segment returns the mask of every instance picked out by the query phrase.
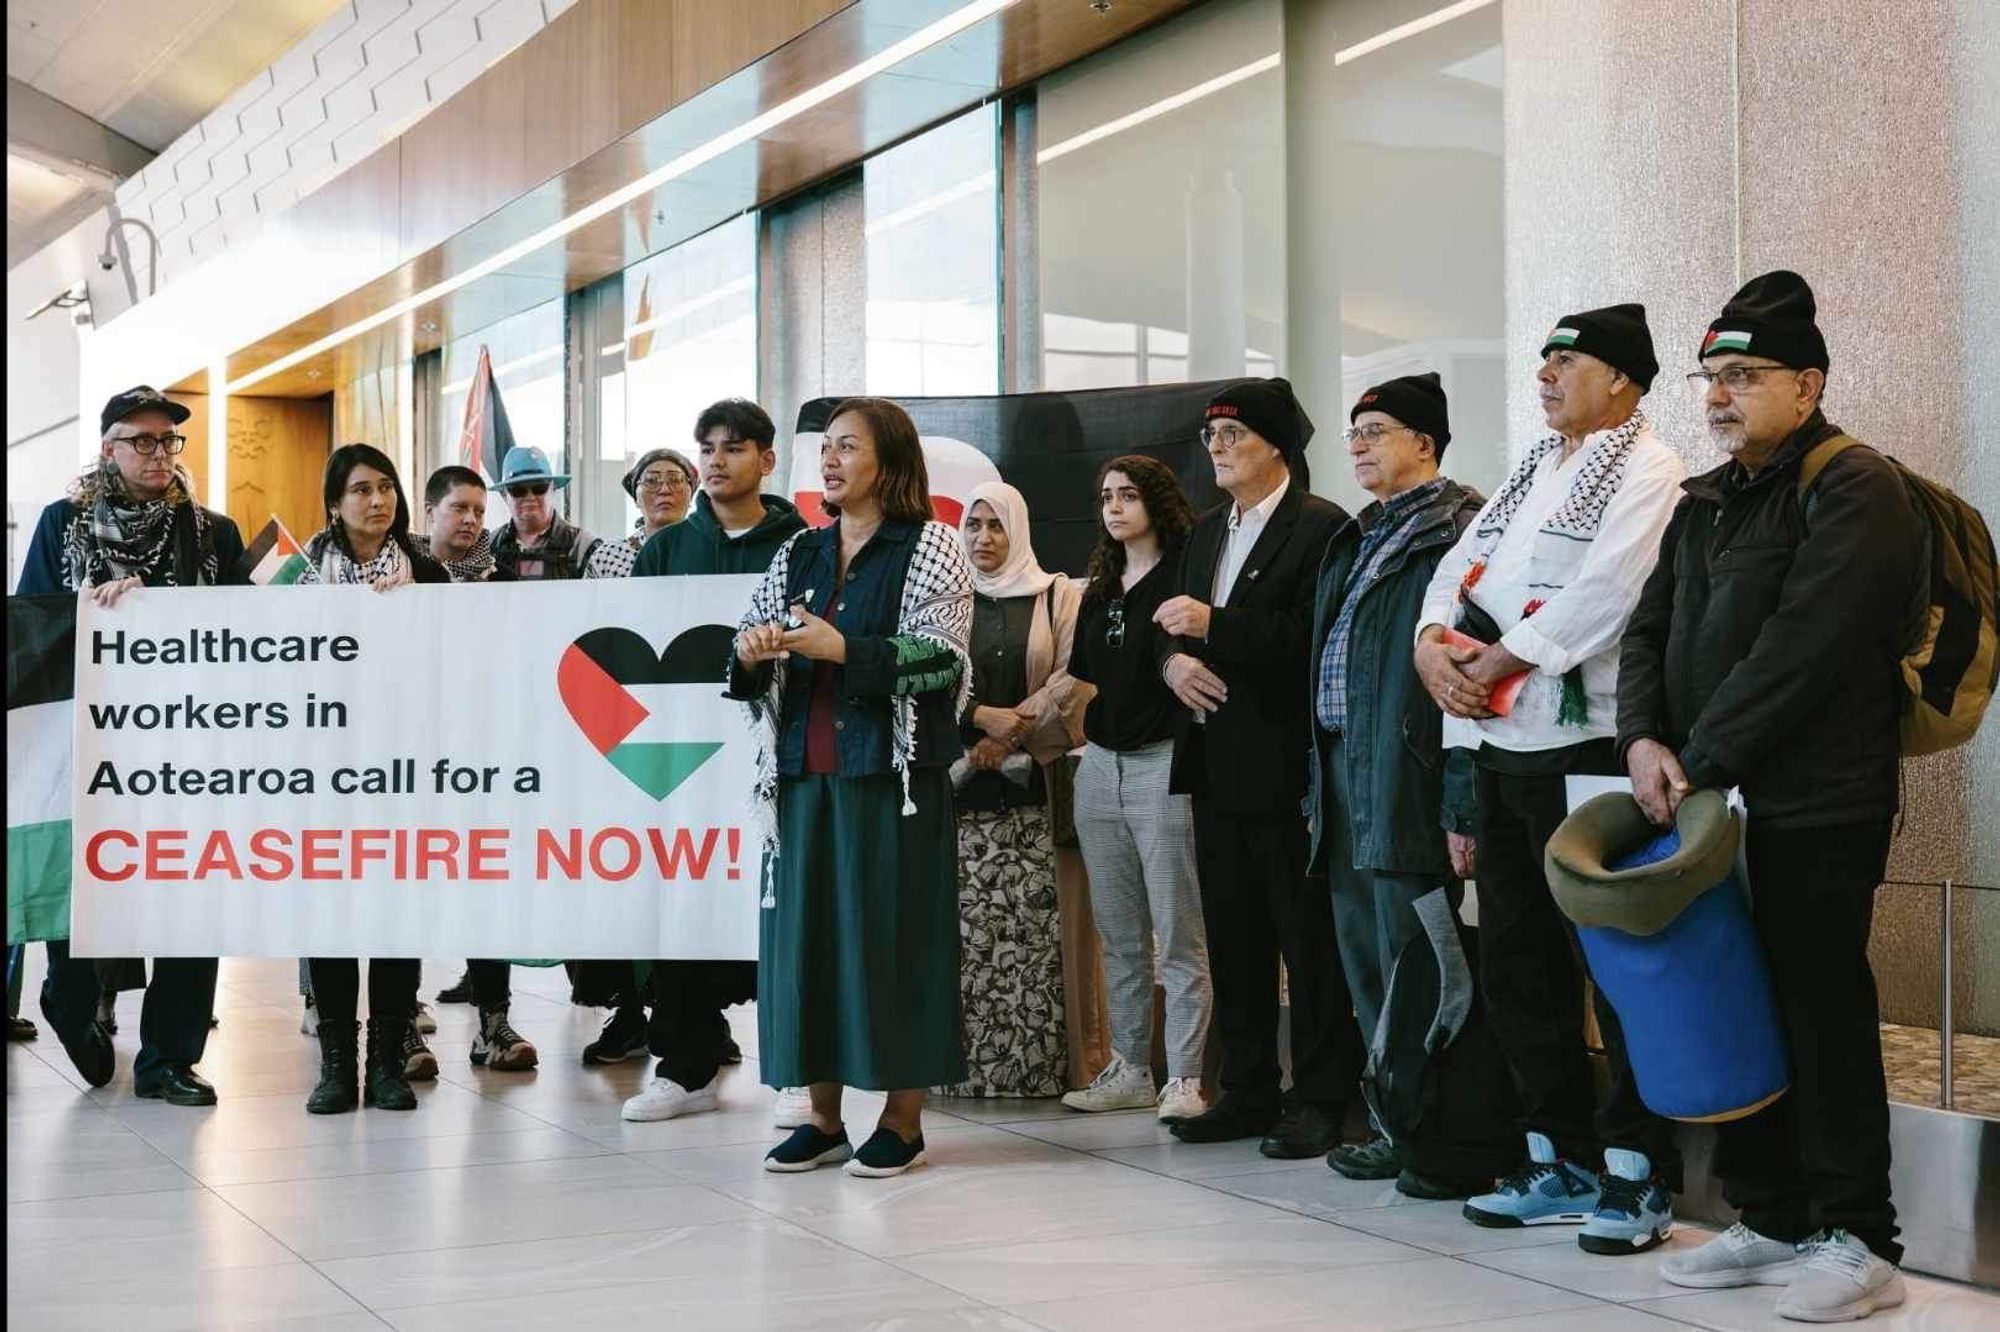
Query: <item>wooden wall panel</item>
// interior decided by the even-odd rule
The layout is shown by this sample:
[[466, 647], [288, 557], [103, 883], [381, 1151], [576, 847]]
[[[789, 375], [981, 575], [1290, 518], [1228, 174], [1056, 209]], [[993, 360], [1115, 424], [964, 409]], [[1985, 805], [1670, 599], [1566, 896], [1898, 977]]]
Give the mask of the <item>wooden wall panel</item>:
[[325, 524], [320, 497], [321, 478], [332, 442], [333, 406], [331, 395], [312, 399], [233, 396], [228, 399], [228, 514], [238, 522], [248, 542], [274, 513], [302, 543]]
[[167, 392], [171, 400], [190, 409], [191, 416], [178, 429], [189, 441], [178, 461], [190, 473], [196, 484], [195, 500], [205, 504], [209, 501], [207, 492], [209, 431], [209, 401], [207, 393]]
[[[334, 443], [365, 442], [375, 446], [394, 458], [399, 446], [399, 367], [387, 367], [346, 383], [332, 394], [332, 415], [331, 438]], [[412, 479], [405, 477], [407, 490]]]
[[619, 13], [613, 4], [579, 3], [563, 13], [509, 58], [520, 64], [531, 107], [523, 122], [523, 173], [533, 183], [550, 179], [623, 135], [618, 118], [618, 78]]

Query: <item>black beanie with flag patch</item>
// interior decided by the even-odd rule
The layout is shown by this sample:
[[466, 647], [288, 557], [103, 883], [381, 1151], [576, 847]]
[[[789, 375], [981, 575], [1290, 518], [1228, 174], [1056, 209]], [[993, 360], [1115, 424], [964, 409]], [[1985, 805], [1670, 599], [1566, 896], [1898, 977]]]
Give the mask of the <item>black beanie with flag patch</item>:
[[1231, 383], [1211, 397], [1204, 413], [1204, 420], [1231, 419], [1239, 421], [1288, 457], [1299, 454], [1313, 437], [1315, 427], [1296, 397], [1288, 380], [1281, 378], [1251, 378]]
[[1431, 437], [1440, 456], [1450, 437], [1448, 423], [1447, 398], [1438, 373], [1434, 371], [1395, 378], [1366, 390], [1357, 400], [1350, 412], [1350, 423], [1363, 411], [1374, 411], [1386, 414], [1410, 429]]
[[1553, 350], [1566, 348], [1593, 356], [1627, 375], [1644, 391], [1649, 390], [1659, 368], [1643, 304], [1625, 303], [1563, 316], [1545, 339], [1540, 354], [1545, 357]]
[[1816, 300], [1807, 282], [1798, 274], [1788, 270], [1778, 270], [1750, 279], [1723, 308], [1721, 315], [1710, 324], [1698, 354], [1701, 358], [1729, 352], [1768, 358], [1793, 369], [1814, 368], [1824, 372], [1831, 366], [1826, 344], [1816, 324]]

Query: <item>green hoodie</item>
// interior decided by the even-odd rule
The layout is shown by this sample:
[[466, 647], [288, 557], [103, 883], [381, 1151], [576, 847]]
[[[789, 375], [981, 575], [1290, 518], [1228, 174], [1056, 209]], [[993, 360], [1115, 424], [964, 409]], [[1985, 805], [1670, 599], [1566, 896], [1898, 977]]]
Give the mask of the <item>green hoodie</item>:
[[719, 525], [706, 492], [698, 493], [693, 507], [684, 521], [666, 527], [649, 539], [639, 552], [632, 577], [648, 576], [763, 573], [786, 540], [807, 526], [791, 502], [770, 494], [760, 496], [766, 516], [752, 530], [731, 539]]

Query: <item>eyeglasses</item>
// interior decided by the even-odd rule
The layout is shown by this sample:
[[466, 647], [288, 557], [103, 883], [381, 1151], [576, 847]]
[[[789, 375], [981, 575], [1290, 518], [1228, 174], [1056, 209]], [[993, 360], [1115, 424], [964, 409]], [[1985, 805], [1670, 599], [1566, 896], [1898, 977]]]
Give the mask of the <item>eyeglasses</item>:
[[1798, 374], [1793, 367], [1754, 365], [1735, 365], [1711, 371], [1706, 369], [1689, 372], [1685, 378], [1691, 388], [1705, 392], [1719, 381], [1728, 392], [1740, 392], [1757, 386], [1766, 374], [1776, 372]]
[[674, 492], [690, 490], [692, 483], [682, 474], [677, 471], [663, 477], [657, 477], [650, 475], [641, 476], [635, 489], [645, 492], [657, 492], [661, 491]]
[[120, 436], [114, 441], [128, 445], [136, 453], [142, 456], [151, 456], [163, 450], [168, 455], [177, 455], [183, 451], [187, 443], [187, 437], [178, 433], [170, 432], [162, 435], [140, 434]]
[[1121, 599], [1111, 603], [1108, 609], [1105, 639], [1107, 645], [1113, 648], [1121, 648], [1125, 634], [1125, 616], [1124, 601]]
[[550, 490], [550, 483], [544, 482], [540, 482], [509, 487], [506, 492], [510, 497], [519, 498], [531, 496], [538, 497], [545, 495]]
[[1250, 437], [1250, 432], [1233, 425], [1219, 427], [1212, 425], [1203, 425], [1200, 434], [1200, 440], [1205, 447], [1226, 453], [1234, 450]]
[[1379, 442], [1385, 435], [1399, 431], [1411, 431], [1409, 427], [1399, 424], [1387, 424], [1378, 422], [1359, 427], [1351, 427], [1343, 431], [1343, 438], [1350, 446], [1360, 440], [1370, 446]]

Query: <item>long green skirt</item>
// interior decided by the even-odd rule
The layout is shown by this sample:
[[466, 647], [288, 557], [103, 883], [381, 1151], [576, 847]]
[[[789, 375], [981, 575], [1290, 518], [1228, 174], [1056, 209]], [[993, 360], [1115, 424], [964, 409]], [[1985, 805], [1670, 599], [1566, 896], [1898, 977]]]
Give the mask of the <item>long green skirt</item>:
[[784, 1087], [829, 1082], [870, 1090], [917, 1089], [960, 1081], [967, 1072], [961, 1036], [956, 842], [949, 781], [941, 769], [921, 769], [910, 776], [917, 812], [904, 818], [900, 780], [894, 774], [854, 778], [814, 775], [781, 779], [778, 792], [779, 851], [772, 871], [775, 905], [761, 912], [758, 1000], [760, 1072], [765, 1084]]

